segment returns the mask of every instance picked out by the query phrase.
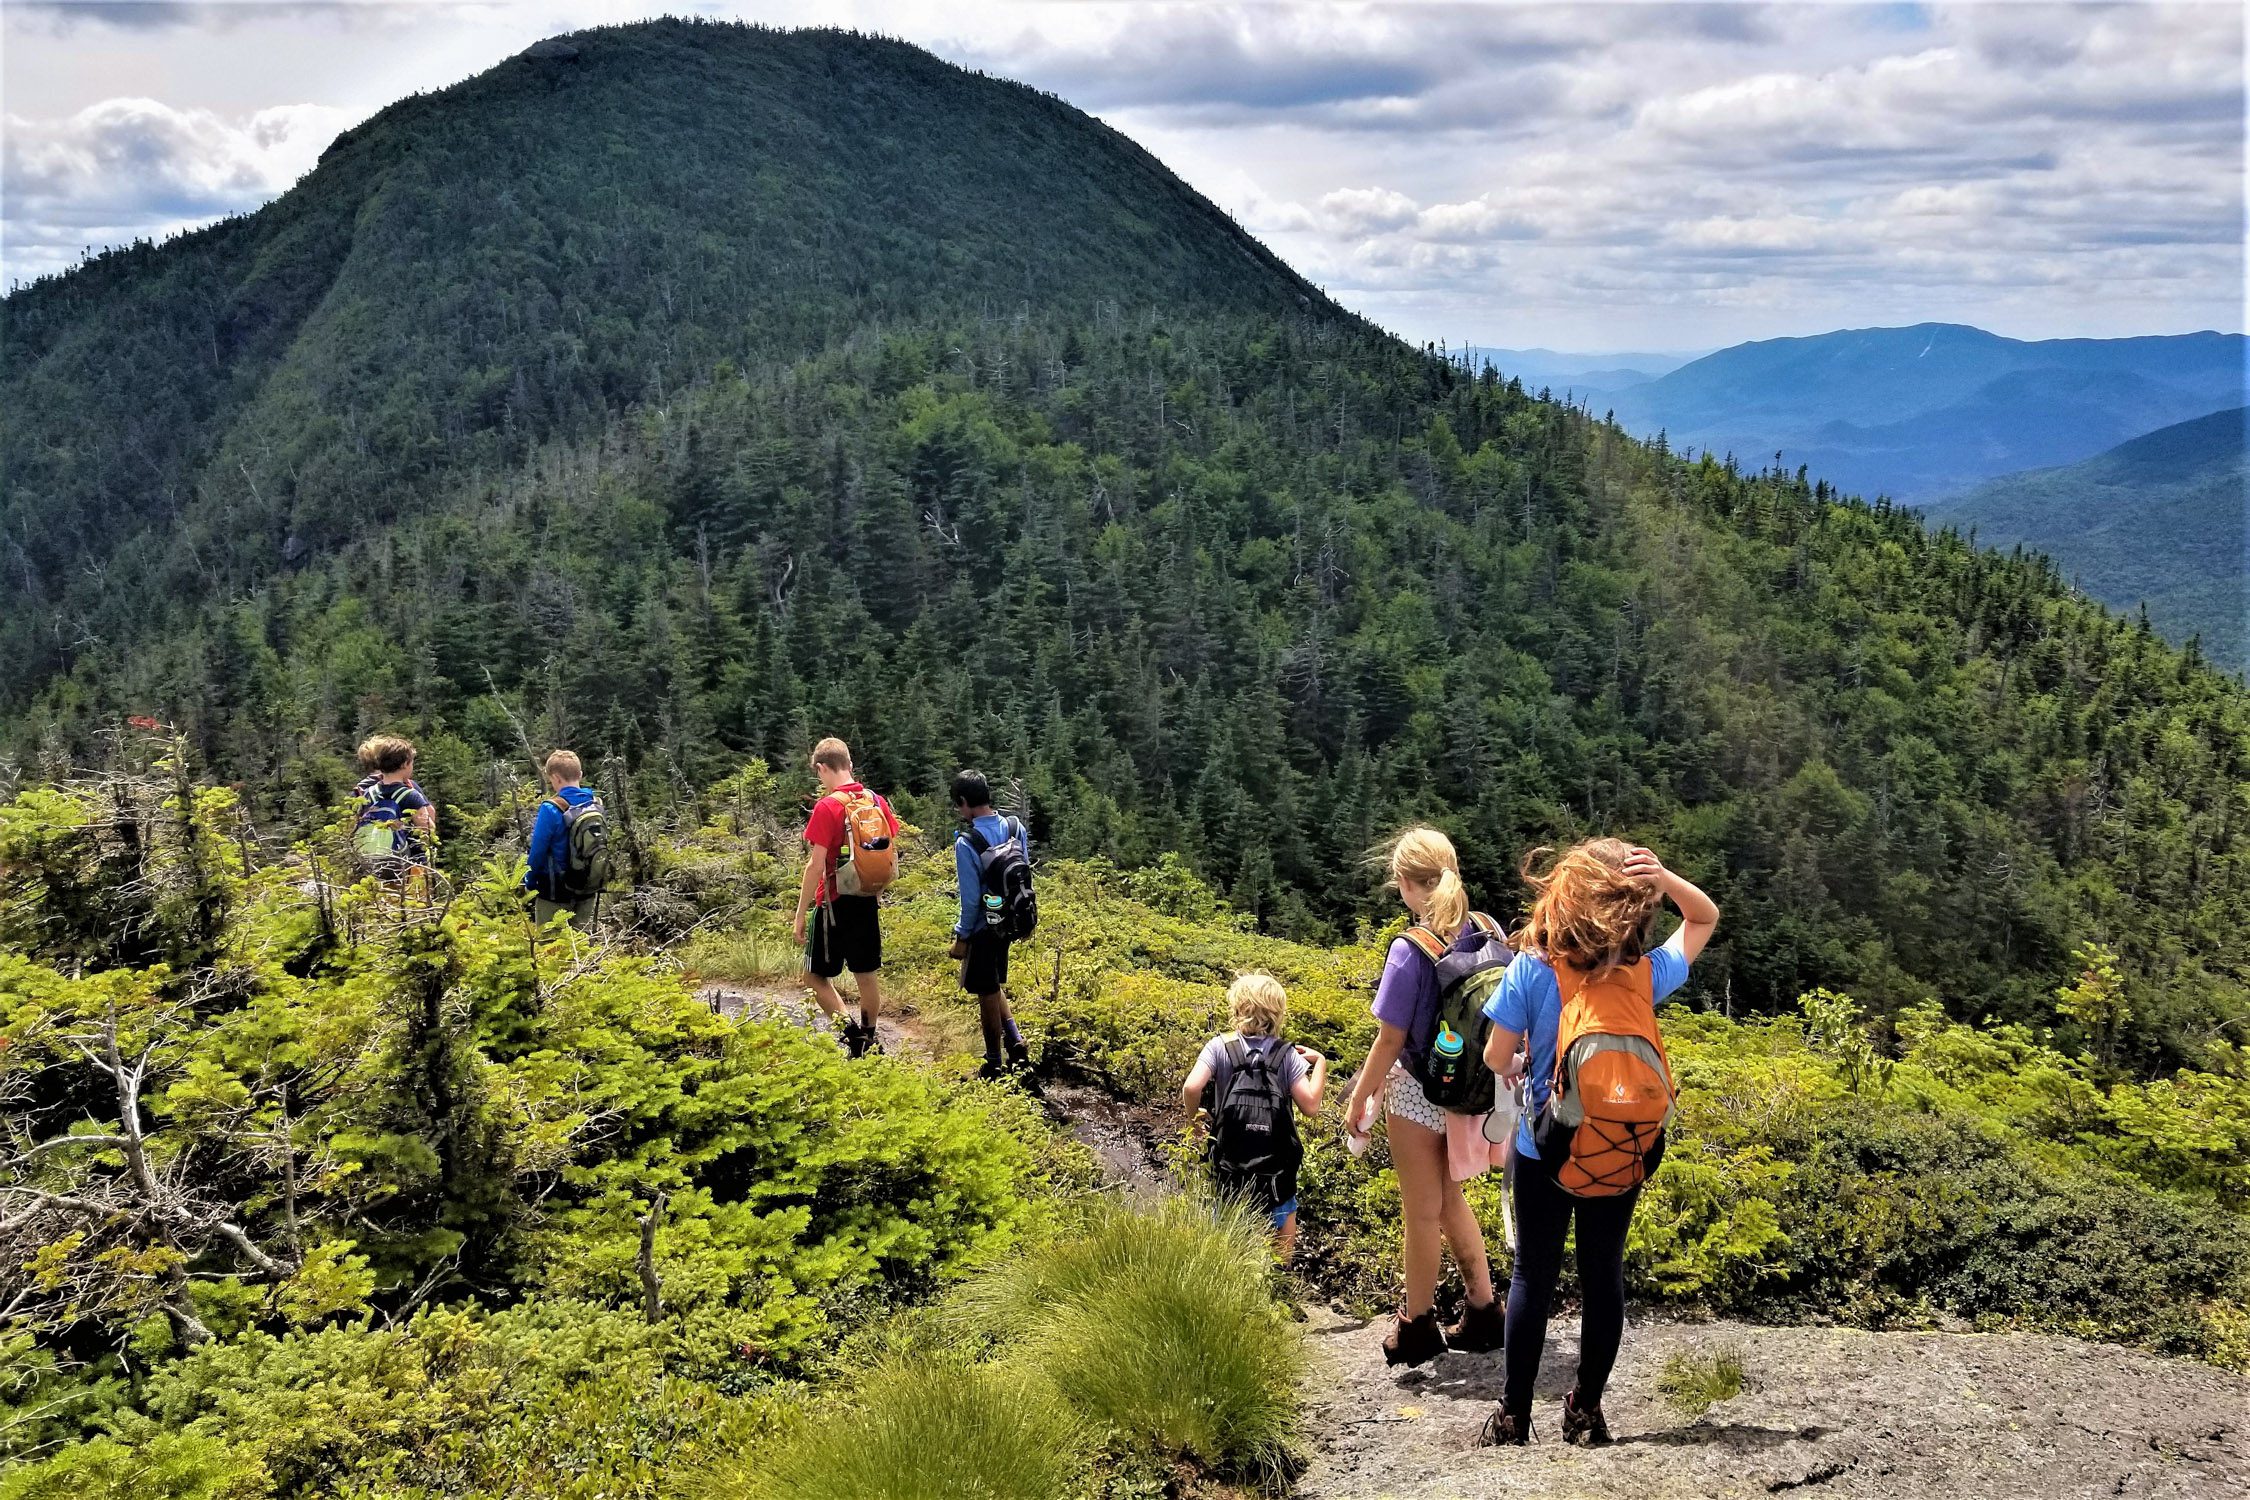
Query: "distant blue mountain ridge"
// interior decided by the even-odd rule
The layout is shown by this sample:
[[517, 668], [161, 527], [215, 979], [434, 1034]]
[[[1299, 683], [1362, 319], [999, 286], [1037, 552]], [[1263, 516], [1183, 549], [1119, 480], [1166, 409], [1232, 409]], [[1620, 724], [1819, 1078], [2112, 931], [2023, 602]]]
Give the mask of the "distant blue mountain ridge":
[[[2216, 332], [2115, 339], [2014, 340], [1963, 325], [1934, 323], [1751, 342], [1720, 350], [1651, 378], [1599, 386], [1583, 373], [1570, 383], [1595, 411], [1611, 410], [1637, 435], [1665, 431], [1672, 446], [1729, 452], [1747, 466], [1768, 463], [1778, 451], [1789, 468], [1800, 464], [1847, 492], [1919, 502], [1950, 494], [2001, 474], [2073, 463], [2153, 430], [2245, 404], [2250, 339]], [[1584, 368], [1646, 370], [1622, 356], [1590, 356]]]
[[1473, 365], [1491, 364], [1505, 377], [1521, 379], [1527, 390], [1551, 389], [1558, 396], [1572, 390], [1617, 391], [1644, 384], [1703, 356], [1701, 351], [1665, 353], [1652, 352], [1576, 353], [1537, 348], [1515, 349], [1469, 345], [1455, 352]]

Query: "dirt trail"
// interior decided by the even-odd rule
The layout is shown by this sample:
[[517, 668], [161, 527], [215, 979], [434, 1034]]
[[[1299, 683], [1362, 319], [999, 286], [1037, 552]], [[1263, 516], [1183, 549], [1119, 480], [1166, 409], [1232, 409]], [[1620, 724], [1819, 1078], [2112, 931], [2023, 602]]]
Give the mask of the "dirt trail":
[[[1168, 1191], [1171, 1181], [1163, 1145], [1171, 1129], [1152, 1107], [1121, 1100], [1099, 1088], [1078, 1082], [1047, 1081], [1039, 1089], [1049, 1115], [1092, 1153], [1106, 1183], [1140, 1196]], [[819, 1014], [808, 993], [793, 984], [712, 984], [703, 985], [698, 995], [715, 1010], [730, 1017], [776, 1018], [811, 1027]], [[914, 1011], [893, 1011], [878, 1017], [877, 1037], [887, 1054], [932, 1062], [961, 1049], [925, 1017]]]
[[[1557, 1319], [1542, 1368], [1531, 1447], [1480, 1449], [1472, 1441], [1500, 1391], [1500, 1355], [1446, 1354], [1416, 1373], [1384, 1367], [1379, 1346], [1384, 1329], [1314, 1309], [1309, 1326], [1315, 1361], [1307, 1408], [1316, 1453], [1296, 1492], [1301, 1500], [1486, 1500], [1502, 1496], [1756, 1497], [1793, 1492], [1871, 1500], [2014, 1500], [2018, 1497], [2128, 1496], [2239, 1500], [2250, 1493], [2250, 1381], [2201, 1365], [2110, 1346], [2023, 1334], [1871, 1333], [1845, 1329], [1633, 1322], [1604, 1406], [1618, 1443], [1597, 1451], [1562, 1444], [1557, 1416], [1575, 1364], [1575, 1316]], [[1732, 1346], [1744, 1356], [1746, 1390], [1692, 1422], [1664, 1404], [1654, 1386], [1669, 1353]]]

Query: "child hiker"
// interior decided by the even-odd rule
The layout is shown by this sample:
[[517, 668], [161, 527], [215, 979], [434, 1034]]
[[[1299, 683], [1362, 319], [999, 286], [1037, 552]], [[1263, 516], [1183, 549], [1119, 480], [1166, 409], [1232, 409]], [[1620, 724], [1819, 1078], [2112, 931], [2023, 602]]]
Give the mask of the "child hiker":
[[[1398, 835], [1387, 848], [1389, 878], [1415, 920], [1408, 933], [1392, 943], [1373, 1004], [1379, 1033], [1347, 1101], [1346, 1126], [1358, 1138], [1376, 1097], [1383, 1099], [1391, 1152], [1402, 1201], [1405, 1301], [1383, 1346], [1387, 1363], [1419, 1365], [1450, 1348], [1482, 1353], [1500, 1347], [1503, 1327], [1481, 1230], [1463, 1194], [1462, 1184], [1502, 1160], [1501, 1148], [1485, 1138], [1486, 1113], [1492, 1108], [1491, 1079], [1472, 1040], [1456, 1026], [1440, 1027], [1441, 1013], [1479, 973], [1487, 984], [1507, 954], [1497, 923], [1470, 908], [1453, 843], [1438, 830], [1416, 826]], [[1450, 1246], [1464, 1279], [1466, 1297], [1459, 1321], [1441, 1330], [1434, 1304], [1444, 1246]], [[1432, 1101], [1432, 1087], [1439, 1087], [1444, 1100]], [[1471, 1095], [1482, 1088], [1481, 1108]]]
[[[1508, 1082], [1528, 1069], [1530, 1108], [1518, 1129], [1513, 1193], [1517, 1249], [1507, 1308], [1504, 1395], [1479, 1437], [1486, 1444], [1515, 1445], [1529, 1441], [1534, 1390], [1567, 1230], [1576, 1218], [1576, 1250], [1583, 1301], [1577, 1377], [1560, 1414], [1562, 1435], [1570, 1443], [1593, 1447], [1611, 1440], [1600, 1405], [1624, 1329], [1624, 1244], [1641, 1185], [1660, 1161], [1674, 1092], [1654, 1007], [1679, 988], [1714, 930], [1720, 911], [1704, 892], [1669, 870], [1648, 849], [1599, 838], [1572, 847], [1541, 876], [1532, 867], [1547, 850], [1535, 850], [1522, 867], [1536, 898], [1516, 941], [1520, 950], [1485, 1006], [1492, 1025], [1485, 1056]], [[1683, 922], [1661, 946], [1647, 949], [1648, 925], [1667, 897], [1678, 908]]]
[[1182, 1106], [1192, 1122], [1202, 1124], [1215, 1183], [1222, 1195], [1239, 1198], [1270, 1218], [1277, 1259], [1288, 1260], [1296, 1237], [1297, 1173], [1303, 1154], [1291, 1105], [1308, 1117], [1317, 1117], [1325, 1089], [1328, 1061], [1313, 1048], [1286, 1043], [1281, 1035], [1288, 1000], [1281, 983], [1265, 973], [1245, 973], [1234, 979], [1227, 996], [1233, 1030], [1208, 1040], [1181, 1088]]

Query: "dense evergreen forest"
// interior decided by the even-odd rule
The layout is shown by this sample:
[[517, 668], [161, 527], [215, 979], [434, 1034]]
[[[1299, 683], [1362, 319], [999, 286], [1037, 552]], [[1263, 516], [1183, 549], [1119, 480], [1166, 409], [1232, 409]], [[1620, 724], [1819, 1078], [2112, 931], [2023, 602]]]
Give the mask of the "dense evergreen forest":
[[1524, 849], [1599, 828], [1661, 842], [1731, 913], [1715, 968], [1721, 1005], [1768, 1012], [1825, 983], [1887, 1012], [1933, 996], [1961, 1015], [2045, 1020], [2085, 941], [2117, 949], [2133, 1005], [2126, 1052], [2150, 1065], [2193, 1058], [2249, 1015], [2250, 712], [2239, 686], [2071, 595], [2041, 558], [1991, 555], [1796, 474], [1667, 455], [1600, 419], [1396, 343], [1335, 309], [1129, 143], [1050, 98], [866, 38], [665, 23], [574, 37], [370, 121], [276, 206], [166, 246], [116, 254], [7, 299], [4, 531], [25, 602], [2, 627], [6, 718], [22, 775], [100, 759], [104, 733], [136, 713], [184, 725], [201, 760], [264, 817], [303, 827], [349, 780], [341, 752], [378, 724], [417, 733], [440, 800], [480, 807], [531, 739], [578, 745], [658, 808], [758, 753], [791, 765], [818, 732], [849, 736], [872, 777], [922, 810], [961, 761], [1010, 775], [1046, 849], [1143, 865], [1171, 849], [1269, 931], [1343, 936], [1374, 909], [1364, 849], [1409, 815], [1446, 822], [1493, 905]]

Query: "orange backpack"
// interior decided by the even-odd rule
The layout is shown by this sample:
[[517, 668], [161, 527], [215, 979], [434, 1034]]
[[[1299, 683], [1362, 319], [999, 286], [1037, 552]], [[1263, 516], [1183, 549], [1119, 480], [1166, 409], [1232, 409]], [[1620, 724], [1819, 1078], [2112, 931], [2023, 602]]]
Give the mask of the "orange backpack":
[[1552, 1092], [1534, 1133], [1541, 1160], [1552, 1166], [1561, 1190], [1580, 1198], [1615, 1197], [1639, 1187], [1659, 1164], [1677, 1091], [1654, 1013], [1652, 964], [1645, 958], [1599, 977], [1561, 965], [1554, 966], [1563, 997]]
[[843, 802], [844, 839], [838, 855], [834, 888], [839, 895], [876, 895], [897, 877], [897, 853], [891, 823], [879, 802], [865, 788], [852, 792], [839, 791], [833, 794]]

